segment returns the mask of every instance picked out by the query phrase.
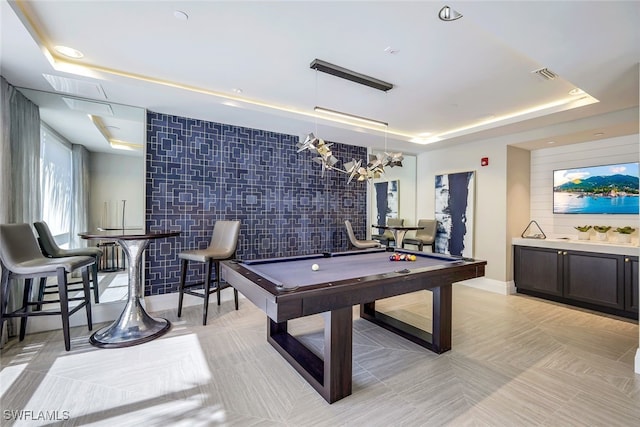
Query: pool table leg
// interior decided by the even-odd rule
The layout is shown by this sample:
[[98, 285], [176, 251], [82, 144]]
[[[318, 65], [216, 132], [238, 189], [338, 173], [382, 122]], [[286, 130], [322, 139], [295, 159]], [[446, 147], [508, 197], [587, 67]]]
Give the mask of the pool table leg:
[[289, 334], [286, 321], [278, 323], [268, 318], [268, 342], [318, 391], [327, 402], [332, 403], [345, 397], [352, 393], [352, 307], [346, 307], [325, 313], [324, 338], [324, 361], [294, 337]]
[[395, 333], [415, 343], [439, 354], [450, 350], [452, 341], [452, 286], [450, 285], [436, 287], [429, 289], [432, 293], [433, 302], [432, 325], [432, 333], [430, 333], [375, 310], [375, 301], [369, 303], [361, 304], [360, 309], [360, 317]]

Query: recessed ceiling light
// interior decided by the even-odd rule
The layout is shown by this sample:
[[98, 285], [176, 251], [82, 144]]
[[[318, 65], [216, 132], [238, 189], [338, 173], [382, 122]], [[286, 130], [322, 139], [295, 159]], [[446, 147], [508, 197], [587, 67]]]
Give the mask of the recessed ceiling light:
[[585, 93], [584, 91], [578, 88], [575, 88], [570, 91], [569, 92], [570, 95], [575, 96], [581, 95]]
[[549, 141], [546, 143], [551, 144], [555, 144], [555, 141]]
[[438, 14], [439, 19], [443, 21], [453, 21], [458, 19], [462, 17], [463, 15], [457, 11], [453, 9], [452, 10], [449, 6], [445, 6], [443, 7], [442, 7]]
[[54, 47], [55, 50], [62, 55], [63, 55], [70, 58], [77, 59], [84, 57], [83, 53], [73, 48], [59, 45]]
[[242, 94], [243, 92], [244, 91], [240, 88], [233, 88], [232, 91], [237, 94]]
[[176, 9], [173, 13], [174, 17], [179, 20], [182, 21], [187, 21], [189, 18], [188, 14], [183, 11], [177, 10]]
[[390, 46], [386, 47], [383, 51], [389, 54], [397, 54], [399, 51], [399, 49], [396, 49]]
[[596, 132], [598, 133], [594, 133], [593, 136], [602, 136], [605, 134], [602, 132]]

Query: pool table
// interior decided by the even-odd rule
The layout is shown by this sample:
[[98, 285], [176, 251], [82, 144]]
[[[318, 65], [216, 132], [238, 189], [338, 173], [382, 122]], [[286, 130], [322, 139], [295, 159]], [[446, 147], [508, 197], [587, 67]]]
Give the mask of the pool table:
[[[391, 252], [381, 249], [370, 249], [345, 252], [248, 261], [221, 261], [221, 278], [265, 312], [268, 318], [268, 341], [330, 404], [352, 394], [352, 306], [359, 304], [361, 317], [437, 353], [448, 351], [451, 347], [452, 301], [452, 283], [459, 281], [483, 276], [486, 261], [437, 254], [400, 250], [394, 252], [415, 255], [416, 261], [390, 261]], [[433, 308], [431, 333], [420, 329], [375, 310], [375, 300], [427, 289], [432, 292]], [[325, 313], [323, 358], [318, 356], [287, 332], [287, 321], [318, 313]], [[314, 271], [312, 265], [317, 264], [319, 268]]]

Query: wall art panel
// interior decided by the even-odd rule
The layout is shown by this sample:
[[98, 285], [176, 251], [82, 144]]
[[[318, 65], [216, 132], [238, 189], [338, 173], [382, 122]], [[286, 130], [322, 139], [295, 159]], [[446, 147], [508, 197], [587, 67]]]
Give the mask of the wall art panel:
[[440, 175], [435, 176], [435, 218], [438, 222], [436, 237], [436, 252], [460, 256], [473, 257], [474, 216], [475, 202], [475, 171]]

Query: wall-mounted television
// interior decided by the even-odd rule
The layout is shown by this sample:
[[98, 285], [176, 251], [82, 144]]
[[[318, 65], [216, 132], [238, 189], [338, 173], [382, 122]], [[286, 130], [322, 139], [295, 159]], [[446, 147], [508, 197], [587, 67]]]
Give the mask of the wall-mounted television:
[[639, 162], [634, 163], [625, 163], [558, 170], [554, 170], [553, 199], [553, 214], [639, 214]]

